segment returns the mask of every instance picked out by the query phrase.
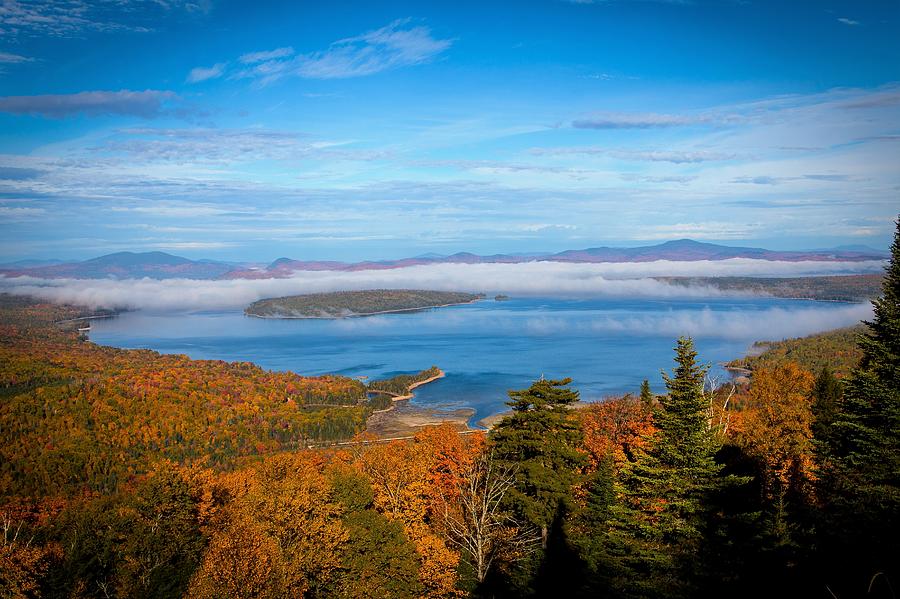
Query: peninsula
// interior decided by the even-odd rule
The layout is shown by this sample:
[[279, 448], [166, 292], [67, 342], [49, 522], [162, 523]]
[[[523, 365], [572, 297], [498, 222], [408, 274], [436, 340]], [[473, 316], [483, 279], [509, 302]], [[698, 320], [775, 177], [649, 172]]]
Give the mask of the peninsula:
[[245, 308], [245, 314], [259, 318], [310, 319], [323, 318], [328, 319], [369, 316], [379, 314], [409, 312], [469, 303], [482, 299], [485, 295], [456, 292], [417, 290], [398, 290], [376, 289], [377, 290], [347, 291], [300, 295], [260, 300]]

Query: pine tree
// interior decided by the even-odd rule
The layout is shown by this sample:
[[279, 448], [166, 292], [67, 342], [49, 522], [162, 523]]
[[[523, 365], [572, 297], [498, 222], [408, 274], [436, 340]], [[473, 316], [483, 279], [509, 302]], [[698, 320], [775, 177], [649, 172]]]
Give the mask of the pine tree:
[[507, 495], [509, 507], [519, 518], [541, 529], [545, 540], [548, 528], [557, 514], [560, 504], [567, 505], [571, 501], [572, 489], [587, 458], [579, 450], [583, 437], [579, 423], [570, 413], [570, 406], [579, 400], [578, 392], [567, 387], [571, 382], [571, 378], [560, 380], [538, 380], [527, 389], [509, 392], [512, 414], [497, 424], [491, 435], [495, 458], [499, 463], [516, 469], [516, 483]]
[[812, 430], [817, 461], [821, 465], [834, 450], [834, 423], [838, 413], [839, 406], [843, 393], [841, 381], [835, 377], [830, 368], [826, 364], [816, 378], [812, 393], [812, 409], [813, 417]]
[[641, 384], [640, 391], [640, 399], [643, 406], [648, 409], [652, 407], [654, 399], [654, 396], [650, 388], [649, 381], [646, 379], [644, 379]]
[[832, 576], [845, 576], [848, 592], [860, 594], [873, 575], [880, 573], [896, 585], [900, 578], [896, 557], [900, 536], [900, 218], [898, 218], [891, 256], [883, 282], [881, 297], [873, 301], [874, 318], [866, 324], [868, 330], [858, 341], [863, 354], [860, 365], [850, 373], [844, 388], [844, 395], [836, 413], [828, 446], [830, 454], [823, 459], [822, 493], [827, 512], [825, 530], [829, 537], [825, 543], [844, 556], [853, 556], [838, 569], [829, 568]]
[[659, 431], [659, 439], [655, 447], [654, 452], [661, 465], [685, 470], [687, 474], [709, 474], [716, 471], [713, 458], [713, 440], [709, 424], [708, 400], [704, 392], [705, 376], [708, 368], [697, 364], [696, 359], [697, 355], [691, 338], [682, 337], [677, 341], [675, 361], [677, 365], [672, 376], [663, 374], [668, 393], [660, 399], [660, 407], [656, 412], [654, 421]]
[[700, 542], [705, 524], [704, 499], [717, 488], [719, 468], [714, 459], [716, 449], [709, 423], [708, 400], [704, 393], [706, 367], [697, 364], [693, 341], [689, 338], [679, 338], [676, 348], [676, 368], [671, 376], [663, 374], [668, 393], [660, 398], [654, 414], [654, 423], [657, 429], [647, 452], [638, 452], [636, 460], [626, 466], [617, 490], [623, 501], [613, 508], [614, 520], [610, 543], [621, 550], [615, 568], [621, 571], [619, 581], [628, 587], [617, 589], [624, 596], [686, 596], [692, 593], [691, 583], [696, 574]]

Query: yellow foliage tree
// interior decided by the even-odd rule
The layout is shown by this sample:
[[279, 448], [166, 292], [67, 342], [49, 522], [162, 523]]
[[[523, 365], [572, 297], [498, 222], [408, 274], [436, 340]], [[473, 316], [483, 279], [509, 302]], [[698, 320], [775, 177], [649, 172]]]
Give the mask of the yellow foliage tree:
[[811, 489], [813, 457], [811, 426], [812, 422], [811, 395], [815, 377], [792, 362], [783, 365], [754, 371], [751, 387], [743, 398], [745, 408], [735, 433], [739, 445], [758, 463], [763, 500], [771, 506], [773, 513], [773, 533], [780, 537], [786, 534], [786, 512], [789, 499], [807, 501]]

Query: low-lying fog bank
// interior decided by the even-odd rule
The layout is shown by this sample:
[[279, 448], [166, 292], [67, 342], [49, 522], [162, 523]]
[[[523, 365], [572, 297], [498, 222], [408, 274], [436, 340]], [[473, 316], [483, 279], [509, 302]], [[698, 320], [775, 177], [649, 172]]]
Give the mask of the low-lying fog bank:
[[292, 278], [248, 280], [194, 280], [180, 279], [82, 280], [68, 279], [0, 278], [0, 291], [95, 307], [161, 310], [204, 310], [239, 309], [259, 299], [306, 293], [383, 288], [409, 288], [556, 297], [613, 297], [680, 298], [746, 295], [725, 292], [708, 286], [671, 285], [651, 278], [661, 276], [795, 276], [880, 272], [882, 262], [780, 262], [746, 259], [731, 259], [719, 261], [576, 264], [541, 262], [514, 264], [446, 264], [417, 266], [397, 269], [346, 272], [324, 271], [298, 271]]

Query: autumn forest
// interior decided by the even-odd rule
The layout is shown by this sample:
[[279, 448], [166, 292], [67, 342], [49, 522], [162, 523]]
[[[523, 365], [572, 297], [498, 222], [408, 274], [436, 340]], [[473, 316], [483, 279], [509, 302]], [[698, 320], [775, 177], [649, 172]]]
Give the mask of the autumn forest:
[[751, 370], [749, 381], [713, 386], [690, 338], [676, 340], [671, 370], [663, 374], [666, 393], [653, 394], [647, 382], [632, 394], [582, 406], [571, 381], [542, 379], [509, 394], [510, 412], [489, 431], [427, 426], [412, 438], [384, 441], [365, 432], [366, 417], [418, 383], [440, 374], [438, 369], [370, 384], [339, 376], [309, 377], [266, 371], [250, 363], [227, 363], [93, 345], [77, 333], [83, 318], [105, 314], [2, 295], [0, 365], [0, 595], [12, 597], [676, 597], [729, 596], [892, 597], [897, 584], [900, 487], [900, 230], [871, 322], [827, 342], [776, 344], [767, 357], [740, 363]]

